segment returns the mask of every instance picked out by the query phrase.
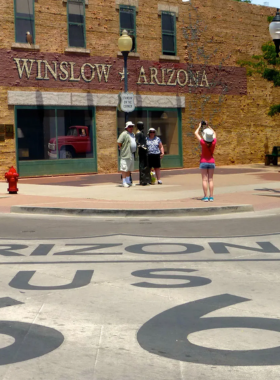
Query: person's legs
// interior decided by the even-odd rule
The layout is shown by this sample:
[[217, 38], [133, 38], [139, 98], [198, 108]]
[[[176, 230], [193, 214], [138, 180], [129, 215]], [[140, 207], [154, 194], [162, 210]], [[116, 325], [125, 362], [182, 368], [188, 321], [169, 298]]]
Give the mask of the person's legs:
[[123, 187], [129, 187], [129, 184], [127, 182], [129, 179], [129, 172], [121, 171], [122, 175], [122, 179]]
[[203, 193], [204, 191], [204, 197], [207, 197], [208, 187], [208, 169], [201, 169], [202, 181]]
[[160, 166], [161, 168], [160, 155], [161, 154], [156, 154], [158, 155], [154, 155], [154, 165], [156, 176], [158, 183], [158, 184], [162, 184], [161, 177]]
[[130, 183], [130, 179], [131, 173], [129, 170], [127, 173], [126, 171], [126, 182], [129, 183]]
[[214, 185], [213, 181], [214, 169], [208, 169], [208, 180], [210, 193], [210, 197], [214, 198], [213, 197]]
[[131, 157], [131, 159], [121, 159], [120, 162], [120, 169], [122, 174], [122, 178], [123, 186], [126, 187], [131, 186], [131, 182], [130, 178], [132, 169], [133, 171], [134, 165], [134, 161]]
[[161, 177], [160, 168], [155, 168], [156, 177], [158, 181], [159, 181]]
[[126, 180], [127, 182], [131, 187], [132, 183], [132, 178], [131, 174], [134, 169], [134, 158], [132, 155], [132, 157], [128, 162], [128, 172], [127, 178]]

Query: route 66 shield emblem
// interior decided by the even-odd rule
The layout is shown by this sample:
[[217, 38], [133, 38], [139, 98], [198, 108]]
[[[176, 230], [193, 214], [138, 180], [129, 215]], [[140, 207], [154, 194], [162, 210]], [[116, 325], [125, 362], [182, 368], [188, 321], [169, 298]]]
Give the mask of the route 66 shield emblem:
[[120, 107], [123, 112], [133, 112], [135, 108], [134, 99], [134, 95], [133, 93], [123, 92], [119, 94], [120, 98]]

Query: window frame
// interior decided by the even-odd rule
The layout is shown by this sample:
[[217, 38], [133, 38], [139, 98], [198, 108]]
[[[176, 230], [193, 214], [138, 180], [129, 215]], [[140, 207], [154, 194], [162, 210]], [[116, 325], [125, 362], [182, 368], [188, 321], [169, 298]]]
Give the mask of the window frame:
[[[135, 6], [119, 4], [119, 23], [120, 35], [122, 35], [122, 31], [125, 30], [127, 30], [128, 34], [129, 35], [134, 37], [134, 50], [131, 50], [131, 52], [136, 53], [137, 51], [137, 42], [136, 23], [136, 8]], [[122, 10], [126, 10], [124, 9], [129, 9], [133, 11], [134, 23], [134, 27], [133, 32], [131, 29], [123, 28], [121, 26], [121, 14]], [[133, 33], [130, 32], [132, 31]]]
[[[17, 1], [20, 1], [18, 0], [14, 0], [14, 22], [15, 42], [18, 43], [24, 43], [22, 42], [17, 41], [17, 20], [23, 20], [32, 21], [32, 29], [33, 29], [30, 33], [32, 32], [33, 44], [34, 46], [35, 44], [35, 39], [36, 35], [35, 28], [35, 0], [32, 1], [33, 7], [33, 13], [31, 18], [17, 16]], [[27, 43], [27, 42], [28, 41], [24, 42]]]
[[[177, 54], [177, 37], [176, 39], [177, 26], [176, 13], [173, 12], [163, 11], [161, 13], [161, 22], [162, 40], [162, 54], [165, 55], [176, 56]], [[173, 32], [167, 31], [163, 29], [163, 20], [162, 16], [163, 14], [167, 14], [173, 16], [174, 24], [174, 30]], [[174, 51], [172, 51], [164, 50], [163, 41], [163, 37], [164, 35], [171, 36], [173, 36], [174, 42]]]
[[[86, 48], [86, 27], [85, 8], [85, 0], [67, 0], [67, 17], [68, 43], [68, 47], [71, 48]], [[82, 24], [83, 28], [84, 42], [84, 46], [74, 46], [70, 45], [70, 35], [69, 33], [70, 29], [69, 25], [74, 25], [81, 26]], [[69, 5], [70, 3], [74, 3], [83, 4], [83, 14], [84, 22], [82, 23], [69, 22]]]

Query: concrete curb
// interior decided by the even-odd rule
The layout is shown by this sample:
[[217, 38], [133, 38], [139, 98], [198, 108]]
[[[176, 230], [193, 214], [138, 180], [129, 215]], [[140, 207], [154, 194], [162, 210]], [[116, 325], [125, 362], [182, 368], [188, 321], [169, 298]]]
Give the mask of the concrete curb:
[[85, 209], [65, 208], [47, 207], [25, 206], [11, 206], [11, 213], [41, 214], [54, 215], [63, 215], [86, 216], [111, 216], [128, 217], [151, 216], [199, 216], [214, 215], [254, 211], [253, 205], [230, 205], [232, 206], [204, 207], [198, 208], [164, 209], [126, 209]]

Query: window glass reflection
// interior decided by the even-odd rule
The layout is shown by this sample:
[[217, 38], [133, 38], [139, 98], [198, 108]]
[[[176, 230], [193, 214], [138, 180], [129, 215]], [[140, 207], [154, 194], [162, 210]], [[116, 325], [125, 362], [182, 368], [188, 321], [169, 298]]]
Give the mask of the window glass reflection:
[[83, 4], [70, 2], [69, 5], [69, 22], [78, 23], [83, 23], [84, 21], [84, 9]]
[[[147, 111], [143, 110], [135, 110], [134, 112], [130, 113], [129, 114], [129, 118], [128, 120], [133, 122], [135, 125], [135, 126], [133, 130], [134, 135], [137, 131], [137, 129], [136, 125], [138, 121], [142, 121], [144, 124], [144, 130], [146, 135], [148, 130], [147, 128], [148, 122], [148, 120]], [[119, 112], [118, 110], [118, 136], [124, 131], [125, 127], [125, 123], [124, 112]]]
[[34, 33], [34, 24], [32, 20], [21, 19], [17, 19], [16, 22], [16, 41], [20, 43], [26, 43], [26, 33], [29, 32], [31, 33], [33, 39]]
[[25, 17], [29, 17], [32, 16], [33, 18], [33, 1], [35, 0], [16, 0], [16, 10], [17, 16]]
[[58, 145], [58, 150], [59, 158], [63, 159], [76, 158], [93, 158], [92, 139], [92, 110], [68, 110], [57, 110], [57, 123]]
[[157, 132], [157, 136], [161, 139], [164, 149], [165, 155], [179, 155], [178, 136], [178, 126], [177, 111], [150, 111], [150, 127], [155, 128]]
[[77, 0], [68, 0], [67, 4], [68, 6], [68, 32], [69, 46], [74, 47], [80, 47], [85, 48], [85, 23], [84, 6], [83, 1]]
[[34, 43], [34, 16], [33, 1], [35, 0], [16, 0], [15, 5], [15, 22], [16, 38], [16, 42], [21, 43], [26, 43], [26, 34], [28, 31], [31, 35]]
[[17, 127], [18, 149], [18, 157], [20, 161], [33, 160], [60, 159], [89, 158], [93, 158], [93, 147], [92, 143], [93, 137], [92, 122], [93, 114], [93, 110], [72, 110], [68, 109], [64, 110], [28, 109], [17, 109]]
[[175, 45], [174, 36], [168, 35], [164, 35], [162, 36], [163, 42], [163, 49], [164, 53], [168, 55], [168, 53], [173, 53], [175, 49]]
[[[160, 110], [156, 111], [140, 110], [135, 111], [129, 114], [129, 121], [131, 121], [135, 124], [134, 133], [136, 133], [137, 129], [136, 125], [138, 121], [143, 121], [145, 134], [147, 135], [149, 128], [155, 128], [157, 132], [157, 136], [161, 139], [164, 149], [166, 155], [179, 155], [179, 146], [178, 125], [178, 121], [177, 110], [167, 110], [169, 111]], [[124, 117], [124, 113], [118, 111], [117, 115], [118, 119], [118, 136], [123, 132], [125, 125]]]
[[171, 14], [162, 13], [162, 29], [165, 31], [174, 32], [174, 16]]
[[84, 30], [84, 26], [82, 25], [69, 24], [69, 46], [74, 47], [84, 47], [85, 45]]
[[131, 9], [126, 9], [122, 8], [121, 10], [120, 17], [121, 29], [132, 30], [134, 30], [134, 11]]
[[46, 110], [42, 109], [36, 110], [29, 109], [27, 110], [21, 109], [17, 111], [17, 119], [18, 151], [18, 157], [20, 161], [33, 160], [41, 160], [48, 159], [48, 145], [51, 139], [55, 138], [55, 110]]

